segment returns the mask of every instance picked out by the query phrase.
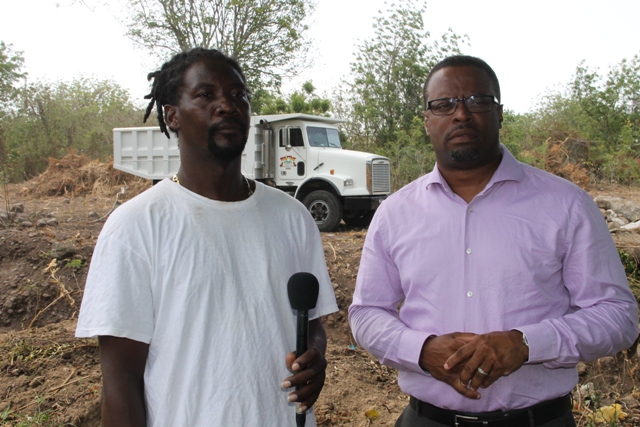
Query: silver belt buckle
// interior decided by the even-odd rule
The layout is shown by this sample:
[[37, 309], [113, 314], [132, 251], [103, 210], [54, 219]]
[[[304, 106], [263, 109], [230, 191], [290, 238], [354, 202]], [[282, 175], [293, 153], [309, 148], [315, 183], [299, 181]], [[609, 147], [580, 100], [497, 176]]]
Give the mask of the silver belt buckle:
[[[454, 423], [455, 427], [459, 427], [459, 420], [465, 421], [478, 422], [479, 418], [477, 417], [460, 415], [456, 414], [455, 416], [454, 414]], [[482, 425], [488, 425], [488, 421], [482, 421]]]

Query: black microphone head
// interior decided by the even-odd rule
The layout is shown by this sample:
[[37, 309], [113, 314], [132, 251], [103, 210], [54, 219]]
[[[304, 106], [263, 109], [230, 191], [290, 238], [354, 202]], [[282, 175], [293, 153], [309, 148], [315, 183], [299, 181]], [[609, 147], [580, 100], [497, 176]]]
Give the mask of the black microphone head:
[[315, 308], [317, 301], [319, 290], [319, 284], [317, 279], [313, 274], [305, 272], [300, 272], [292, 275], [289, 280], [287, 285], [288, 295], [291, 307], [295, 310], [309, 310]]

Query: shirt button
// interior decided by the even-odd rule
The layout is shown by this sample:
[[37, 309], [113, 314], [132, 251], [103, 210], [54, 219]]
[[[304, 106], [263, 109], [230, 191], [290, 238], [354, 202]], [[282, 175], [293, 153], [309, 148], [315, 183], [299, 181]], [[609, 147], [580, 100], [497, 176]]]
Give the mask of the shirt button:
[[467, 248], [466, 251], [467, 254], [471, 254], [472, 252], [473, 251], [469, 248]]
[[468, 211], [469, 209], [469, 212], [473, 212], [474, 211], [473, 207], [469, 207]]
[[469, 291], [467, 293], [467, 297], [471, 298], [473, 296], [473, 292]]

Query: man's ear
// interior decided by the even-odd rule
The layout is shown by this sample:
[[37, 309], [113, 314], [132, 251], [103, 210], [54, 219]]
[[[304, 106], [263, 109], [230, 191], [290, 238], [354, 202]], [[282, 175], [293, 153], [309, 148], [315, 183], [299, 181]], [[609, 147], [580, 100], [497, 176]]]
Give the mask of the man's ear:
[[169, 105], [168, 104], [163, 106], [164, 110], [164, 119], [166, 124], [172, 131], [177, 132], [179, 129], [179, 121], [177, 115], [177, 110], [175, 106]]
[[502, 128], [503, 116], [503, 106], [501, 103], [498, 107], [498, 108], [499, 128], [501, 129]]
[[428, 116], [426, 111], [423, 112], [424, 120], [424, 124], [427, 136], [428, 135], [430, 135], [429, 131], [428, 122]]

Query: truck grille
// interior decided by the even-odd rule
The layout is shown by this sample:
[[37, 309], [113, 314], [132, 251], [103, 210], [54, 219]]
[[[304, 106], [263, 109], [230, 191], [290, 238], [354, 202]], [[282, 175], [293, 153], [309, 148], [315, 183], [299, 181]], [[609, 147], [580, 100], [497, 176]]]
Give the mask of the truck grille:
[[372, 194], [386, 194], [390, 193], [391, 189], [390, 182], [390, 165], [388, 160], [384, 161], [378, 160], [374, 160], [372, 166], [372, 172], [371, 176], [372, 180]]

